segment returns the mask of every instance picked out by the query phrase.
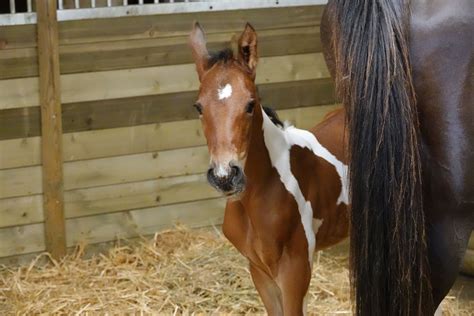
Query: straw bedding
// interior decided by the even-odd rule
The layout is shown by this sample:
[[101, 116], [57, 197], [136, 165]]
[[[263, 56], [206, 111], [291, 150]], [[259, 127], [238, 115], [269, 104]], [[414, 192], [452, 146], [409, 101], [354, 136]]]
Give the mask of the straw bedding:
[[[156, 234], [154, 238], [132, 243], [120, 241], [105, 254], [98, 254], [86, 257], [84, 246], [78, 246], [75, 251], [59, 263], [49, 258], [48, 263], [41, 263], [41, 255], [28, 266], [13, 268], [0, 265], [0, 310], [2, 315], [15, 314], [69, 314], [73, 315], [118, 314], [227, 314], [264, 314], [263, 307], [251, 281], [246, 261], [225, 239], [217, 229], [190, 230], [180, 227], [176, 229]], [[317, 256], [310, 289], [308, 310], [310, 314], [327, 315], [350, 314], [347, 256], [338, 257], [323, 251]], [[446, 315], [468, 315], [468, 311], [459, 307], [455, 297], [449, 297], [445, 309]]]

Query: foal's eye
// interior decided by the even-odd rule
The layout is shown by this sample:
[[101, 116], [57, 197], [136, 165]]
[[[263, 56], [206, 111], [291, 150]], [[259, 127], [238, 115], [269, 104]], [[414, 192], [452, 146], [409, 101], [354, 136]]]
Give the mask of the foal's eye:
[[255, 100], [252, 100], [248, 102], [246, 107], [246, 111], [248, 114], [252, 114], [256, 103]]
[[196, 103], [193, 105], [199, 114], [200, 115], [202, 115], [202, 105], [200, 103]]

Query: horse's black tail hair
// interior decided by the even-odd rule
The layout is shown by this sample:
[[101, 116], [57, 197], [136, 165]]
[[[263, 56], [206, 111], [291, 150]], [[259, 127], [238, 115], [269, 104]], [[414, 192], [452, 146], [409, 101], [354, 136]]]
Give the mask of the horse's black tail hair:
[[334, 43], [337, 72], [336, 84], [338, 93], [346, 107], [350, 137], [351, 229], [351, 281], [356, 315], [386, 316], [391, 315], [433, 315], [433, 308], [430, 281], [428, 275], [427, 253], [422, 195], [419, 130], [415, 96], [408, 50], [409, 6], [402, 0], [333, 0], [336, 25]]

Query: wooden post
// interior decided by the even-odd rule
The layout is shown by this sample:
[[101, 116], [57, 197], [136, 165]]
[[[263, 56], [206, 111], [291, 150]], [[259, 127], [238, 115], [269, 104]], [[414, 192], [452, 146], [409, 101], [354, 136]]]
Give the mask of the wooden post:
[[58, 29], [56, 0], [36, 0], [37, 18], [39, 78], [42, 131], [42, 157], [43, 189], [45, 224], [45, 233], [46, 249], [54, 258], [58, 259], [65, 255], [66, 251], [65, 225], [64, 216], [63, 181], [62, 124], [60, 94], [60, 77], [59, 62]]

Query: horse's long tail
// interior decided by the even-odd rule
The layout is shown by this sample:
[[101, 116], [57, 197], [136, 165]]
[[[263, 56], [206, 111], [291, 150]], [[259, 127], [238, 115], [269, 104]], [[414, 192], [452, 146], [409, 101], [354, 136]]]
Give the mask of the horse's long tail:
[[432, 315], [433, 311], [430, 282], [428, 276], [427, 252], [422, 198], [419, 130], [415, 97], [408, 48], [408, 28], [409, 20], [408, 7], [403, 0], [333, 0], [336, 17], [335, 42], [338, 92], [347, 109], [350, 137], [351, 222], [351, 274], [356, 315]]

